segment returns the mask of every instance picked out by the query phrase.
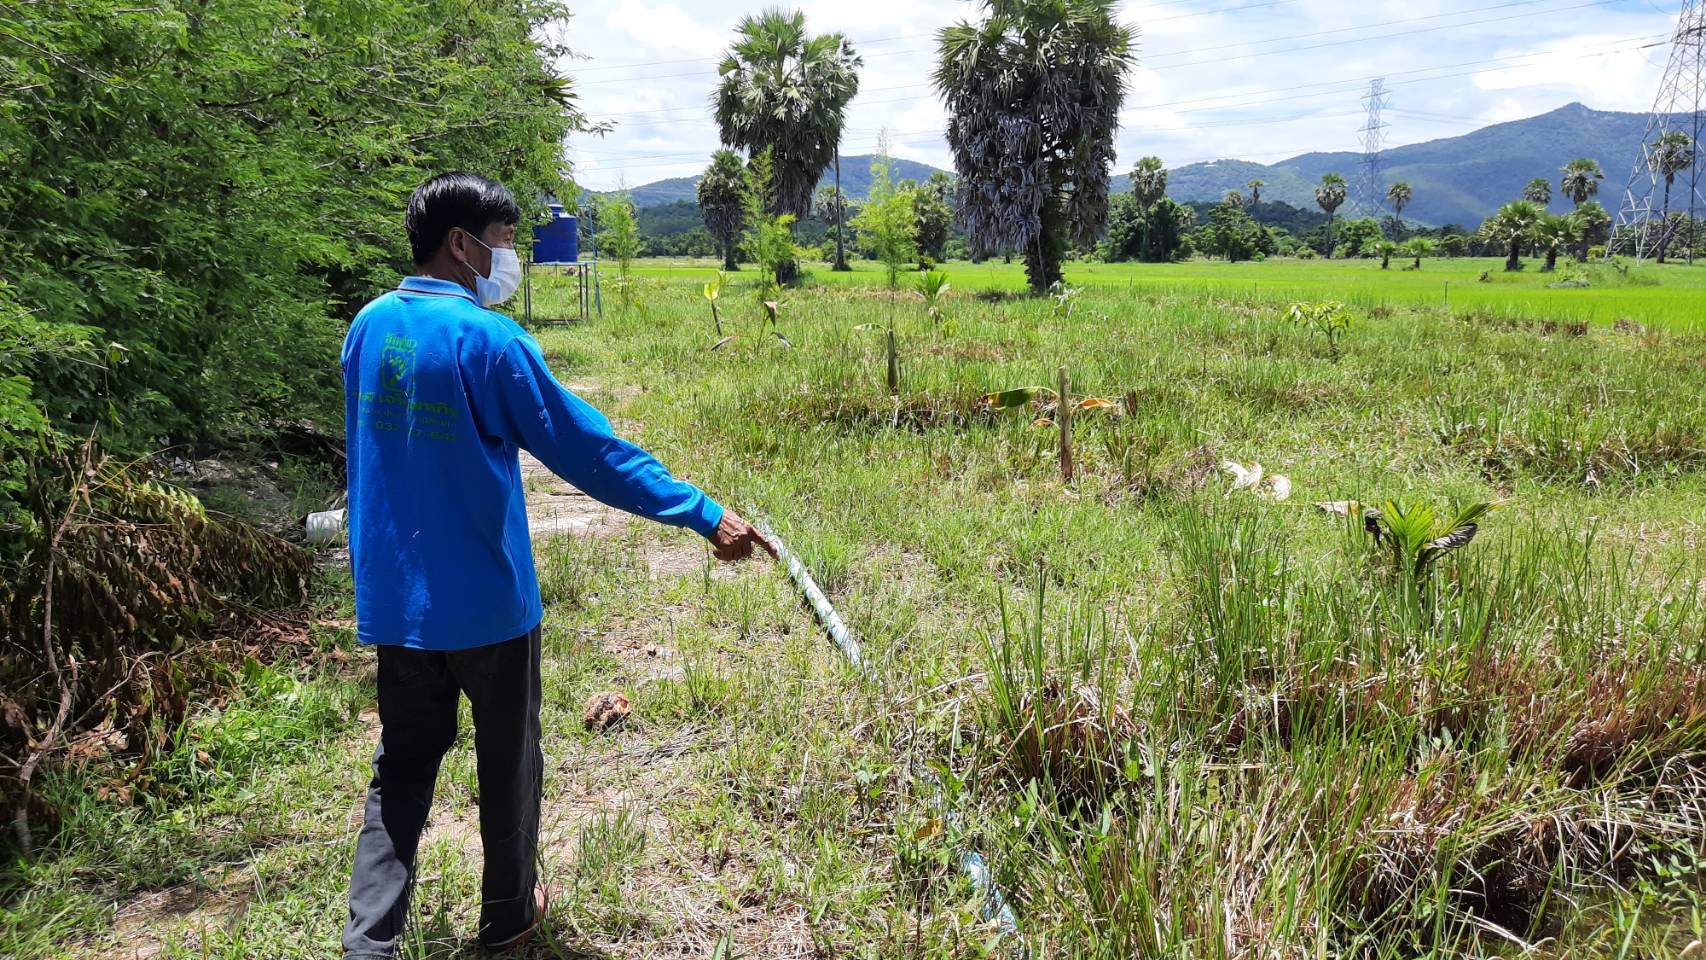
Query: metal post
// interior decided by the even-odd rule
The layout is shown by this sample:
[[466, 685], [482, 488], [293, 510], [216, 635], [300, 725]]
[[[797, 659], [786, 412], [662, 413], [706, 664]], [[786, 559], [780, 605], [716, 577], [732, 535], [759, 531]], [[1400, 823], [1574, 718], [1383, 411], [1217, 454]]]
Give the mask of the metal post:
[[533, 315], [531, 297], [531, 259], [522, 261], [523, 275], [524, 315], [524, 325], [531, 328], [533, 323]]

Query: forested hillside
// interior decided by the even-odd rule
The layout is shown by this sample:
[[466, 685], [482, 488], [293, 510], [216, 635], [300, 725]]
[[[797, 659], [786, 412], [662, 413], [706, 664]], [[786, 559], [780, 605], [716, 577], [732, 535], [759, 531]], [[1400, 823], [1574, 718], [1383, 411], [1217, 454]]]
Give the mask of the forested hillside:
[[[1564, 164], [1580, 156], [1596, 159], [1608, 178], [1602, 189], [1620, 193], [1636, 159], [1647, 118], [1642, 114], [1594, 110], [1574, 103], [1534, 117], [1487, 126], [1464, 135], [1394, 147], [1383, 152], [1383, 181], [1411, 183], [1415, 196], [1405, 211], [1405, 218], [1432, 225], [1453, 223], [1473, 227], [1507, 202], [1521, 197], [1526, 181], [1538, 177], [1556, 181]], [[1245, 190], [1250, 179], [1263, 179], [1262, 196], [1302, 207], [1314, 206], [1313, 191], [1323, 173], [1339, 172], [1355, 183], [1361, 160], [1360, 153], [1308, 153], [1270, 165], [1231, 160], [1186, 165], [1170, 172], [1169, 193], [1176, 201], [1219, 200], [1228, 190]], [[1560, 193], [1554, 193], [1552, 211], [1566, 213], [1573, 205]], [[1127, 188], [1120, 178], [1114, 189]], [[1363, 213], [1352, 206], [1346, 213]]]
[[[695, 176], [664, 179], [631, 188], [629, 192], [636, 207], [640, 209], [683, 201], [693, 201], [695, 185], [699, 179]], [[841, 183], [843, 191], [850, 199], [861, 200], [868, 196], [872, 180], [871, 164], [878, 159], [875, 155], [867, 154], [841, 157]], [[891, 158], [893, 179], [924, 181], [938, 169], [930, 165], [900, 158]], [[819, 186], [834, 185], [834, 174], [832, 169], [819, 178]]]

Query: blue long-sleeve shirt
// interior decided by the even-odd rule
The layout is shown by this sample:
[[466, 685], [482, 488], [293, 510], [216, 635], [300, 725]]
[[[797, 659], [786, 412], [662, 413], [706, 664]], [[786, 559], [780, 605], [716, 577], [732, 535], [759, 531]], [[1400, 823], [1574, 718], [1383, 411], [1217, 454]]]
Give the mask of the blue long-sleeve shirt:
[[453, 282], [413, 276], [365, 307], [356, 317], [343, 345], [350, 537], [359, 641], [437, 650], [470, 648], [508, 640], [532, 629], [542, 618], [517, 451], [525, 448], [557, 474], [597, 500], [635, 514], [710, 536], [724, 509], [693, 485], [677, 480], [650, 454], [615, 435], [606, 417], [555, 382], [535, 341], [513, 320], [479, 306], [467, 289]]

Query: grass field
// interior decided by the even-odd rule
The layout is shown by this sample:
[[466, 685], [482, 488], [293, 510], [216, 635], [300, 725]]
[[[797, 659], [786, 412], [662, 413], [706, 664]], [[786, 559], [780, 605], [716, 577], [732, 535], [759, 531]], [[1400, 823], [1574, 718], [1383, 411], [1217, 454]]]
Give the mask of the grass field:
[[[553, 367], [683, 475], [782, 532], [865, 643], [882, 683], [847, 670], [775, 569], [710, 569], [690, 536], [611, 524], [540, 547], [547, 612], [548, 870], [559, 886], [558, 939], [531, 956], [1008, 957], [952, 863], [957, 848], [981, 851], [1015, 908], [1032, 957], [1699, 957], [1706, 916], [1706, 558], [1706, 366], [1706, 267], [1652, 270], [1658, 284], [1547, 290], [1538, 274], [1498, 277], [1498, 261], [1427, 261], [1419, 275], [1360, 261], [1154, 267], [1068, 265], [1082, 292], [1069, 306], [1002, 293], [1023, 284], [1017, 265], [952, 265], [944, 321], [926, 319], [916, 294], [884, 292], [870, 266], [785, 293], [775, 338], [741, 273], [722, 292], [723, 348], [700, 290], [710, 265], [642, 262], [644, 307], [538, 332]], [[72, 812], [54, 853], [7, 878], [0, 947], [8, 956], [320, 957], [334, 949], [369, 738], [370, 659], [353, 647], [334, 577], [312, 655], [256, 671], [249, 698], [206, 710], [176, 746], [160, 799], [96, 794], [110, 770], [66, 771], [53, 784]], [[413, 957], [464, 957], [477, 903], [471, 753], [464, 743], [447, 764], [419, 883]], [[1497, 501], [1472, 543], [1421, 568], [1315, 501], [1434, 508]], [[1074, 479], [1063, 479], [1050, 399], [1002, 412], [980, 401], [991, 390], [1053, 384], [1066, 364], [1073, 396], [1113, 401], [1073, 417]], [[1338, 348], [1283, 318], [1283, 300], [1345, 299], [1356, 319]], [[626, 690], [636, 715], [613, 735], [584, 732], [578, 714], [588, 694]], [[1289, 500], [1229, 489], [1224, 459], [1288, 476]], [[885, 329], [896, 330], [899, 384], [888, 390]]]
[[[1405, 269], [1411, 262], [1397, 257], [1382, 271], [1377, 260], [1277, 260], [1231, 264], [1203, 258], [1180, 264], [1068, 263], [1066, 271], [1068, 283], [1088, 288], [1125, 288], [1128, 293], [1190, 297], [1226, 297], [1265, 302], [1338, 299], [1367, 311], [1381, 305], [1449, 308], [1459, 312], [1482, 312], [1568, 322], [1587, 320], [1609, 323], [1621, 318], [1674, 330], [1699, 330], [1706, 320], [1700, 308], [1706, 297], [1706, 264], [1646, 264], [1625, 273], [1599, 262], [1573, 266], [1561, 260], [1557, 272], [1542, 273], [1540, 260], [1525, 260], [1525, 271], [1506, 274], [1502, 258], [1426, 258], [1420, 270]], [[980, 264], [956, 263], [949, 266], [956, 287], [963, 291], [1022, 290], [1026, 281], [1018, 265], [993, 261]], [[660, 279], [703, 276], [717, 269], [714, 260], [638, 260], [639, 274]], [[813, 283], [861, 285], [872, 282], [881, 265], [855, 261], [853, 274], [836, 274], [820, 264], [808, 265]], [[1589, 282], [1586, 288], [1549, 288], [1570, 276]]]

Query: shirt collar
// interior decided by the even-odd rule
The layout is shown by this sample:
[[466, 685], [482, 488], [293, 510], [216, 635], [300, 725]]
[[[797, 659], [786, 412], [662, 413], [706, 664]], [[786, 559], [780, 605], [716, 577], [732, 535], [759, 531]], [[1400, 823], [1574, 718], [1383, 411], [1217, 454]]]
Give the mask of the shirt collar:
[[431, 295], [459, 297], [477, 305], [475, 298], [464, 286], [455, 282], [417, 275], [404, 278], [397, 289], [402, 292]]

